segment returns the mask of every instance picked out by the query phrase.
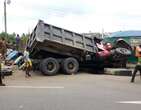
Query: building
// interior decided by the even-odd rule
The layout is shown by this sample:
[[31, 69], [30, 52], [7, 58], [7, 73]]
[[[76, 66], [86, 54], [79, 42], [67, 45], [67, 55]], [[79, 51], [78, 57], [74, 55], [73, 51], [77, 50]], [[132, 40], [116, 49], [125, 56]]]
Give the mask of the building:
[[108, 41], [113, 42], [117, 39], [121, 38], [128, 42], [133, 48], [135, 46], [141, 44], [141, 31], [118, 31], [120, 32], [115, 32], [111, 34], [111, 35], [106, 37], [105, 40]]
[[91, 33], [81, 33], [84, 35], [90, 37], [94, 37], [92, 38], [96, 37], [102, 39], [106, 36], [108, 36], [112, 33], [105, 33], [107, 32], [102, 33], [94, 32], [96, 33], [89, 32]]

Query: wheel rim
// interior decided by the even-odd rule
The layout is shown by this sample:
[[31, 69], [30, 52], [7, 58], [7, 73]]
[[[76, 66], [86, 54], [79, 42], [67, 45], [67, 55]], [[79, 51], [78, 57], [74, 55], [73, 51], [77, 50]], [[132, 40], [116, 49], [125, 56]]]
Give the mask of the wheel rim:
[[53, 62], [49, 62], [47, 65], [47, 69], [50, 71], [52, 71], [53, 70], [55, 66]]
[[124, 48], [117, 48], [117, 51], [121, 54], [126, 55], [130, 55], [131, 53], [128, 49]]
[[74, 65], [71, 61], [69, 64], [68, 62], [68, 69], [73, 70], [74, 69]]
[[125, 54], [127, 53], [127, 50], [125, 49], [119, 49], [119, 52]]

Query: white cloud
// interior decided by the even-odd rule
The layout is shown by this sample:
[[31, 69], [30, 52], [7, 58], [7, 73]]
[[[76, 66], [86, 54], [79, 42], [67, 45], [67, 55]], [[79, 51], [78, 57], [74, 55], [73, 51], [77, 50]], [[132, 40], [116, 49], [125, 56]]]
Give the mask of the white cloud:
[[[62, 27], [79, 33], [93, 31], [93, 32], [97, 32], [98, 30], [100, 33], [103, 27], [105, 31], [115, 31], [133, 29], [141, 30], [141, 21], [140, 23], [141, 16], [141, 12], [140, 14], [141, 6], [140, 8], [141, 1], [139, 0], [87, 0], [11, 0], [11, 4], [7, 5], [8, 25], [8, 32], [13, 33], [11, 32], [22, 33], [26, 33], [30, 30], [31, 31], [34, 27], [38, 21], [38, 19], [42, 19], [46, 21], [48, 23]], [[3, 2], [4, 1], [0, 0], [0, 31], [4, 30], [3, 16]]]

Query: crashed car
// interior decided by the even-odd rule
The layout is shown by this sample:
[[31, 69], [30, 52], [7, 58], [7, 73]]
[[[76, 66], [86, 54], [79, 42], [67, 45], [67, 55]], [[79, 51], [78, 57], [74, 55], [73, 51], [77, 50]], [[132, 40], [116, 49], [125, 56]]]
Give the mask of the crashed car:
[[13, 71], [12, 67], [10, 66], [3, 65], [1, 69], [1, 72], [2, 76], [8, 76], [12, 75]]
[[114, 45], [110, 44], [112, 43], [107, 42], [103, 42], [103, 40], [95, 37], [94, 40], [98, 49], [98, 53], [97, 54], [98, 58], [102, 60], [104, 68], [105, 67], [112, 67], [125, 68], [126, 66], [127, 61], [128, 57], [132, 54], [132, 49], [130, 45], [125, 41], [123, 39], [119, 39], [114, 42]]
[[23, 55], [23, 53], [15, 50], [8, 49], [7, 52], [7, 53], [5, 61], [7, 66], [9, 66], [13, 64], [17, 64], [18, 61], [19, 63], [19, 61]]
[[22, 53], [15, 50], [9, 49], [7, 49], [6, 59], [5, 60], [2, 64], [1, 73], [2, 71], [2, 76], [7, 76], [12, 75], [13, 72], [13, 68], [12, 70], [13, 67], [13, 63], [15, 65], [18, 65], [19, 64], [21, 59], [22, 59], [23, 54]]

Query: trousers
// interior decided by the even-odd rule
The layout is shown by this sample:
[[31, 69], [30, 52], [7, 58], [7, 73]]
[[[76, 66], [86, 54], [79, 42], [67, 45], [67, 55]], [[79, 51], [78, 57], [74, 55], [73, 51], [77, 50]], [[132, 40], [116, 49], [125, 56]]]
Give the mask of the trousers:
[[131, 82], [134, 82], [136, 74], [139, 70], [140, 73], [140, 78], [141, 76], [141, 65], [136, 65], [132, 75]]
[[2, 75], [1, 66], [1, 62], [0, 65], [0, 84], [4, 84], [2, 82]]

